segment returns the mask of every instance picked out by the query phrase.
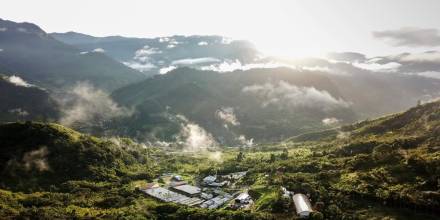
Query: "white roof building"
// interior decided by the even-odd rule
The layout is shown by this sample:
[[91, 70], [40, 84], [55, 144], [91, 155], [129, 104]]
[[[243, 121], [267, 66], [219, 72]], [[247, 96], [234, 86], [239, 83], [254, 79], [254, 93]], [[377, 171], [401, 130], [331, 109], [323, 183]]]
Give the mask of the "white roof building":
[[312, 207], [308, 198], [303, 194], [294, 194], [293, 196], [293, 200], [296, 210], [297, 214], [301, 217], [308, 217], [313, 211]]
[[250, 196], [247, 192], [242, 192], [244, 193], [239, 194], [235, 199], [236, 202], [244, 204], [249, 203], [251, 201], [251, 197]]

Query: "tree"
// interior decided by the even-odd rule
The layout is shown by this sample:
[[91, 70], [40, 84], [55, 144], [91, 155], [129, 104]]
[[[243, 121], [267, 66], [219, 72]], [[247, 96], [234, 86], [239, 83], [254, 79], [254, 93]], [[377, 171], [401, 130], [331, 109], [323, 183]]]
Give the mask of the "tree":
[[236, 161], [241, 162], [244, 158], [245, 157], [243, 152], [240, 151], [237, 156], [236, 159]]
[[276, 161], [276, 155], [272, 153], [270, 155], [270, 160], [268, 160], [272, 163]]
[[287, 160], [289, 155], [288, 156], [289, 153], [287, 149], [288, 148], [284, 148], [282, 154], [280, 156], [281, 159], [286, 160]]

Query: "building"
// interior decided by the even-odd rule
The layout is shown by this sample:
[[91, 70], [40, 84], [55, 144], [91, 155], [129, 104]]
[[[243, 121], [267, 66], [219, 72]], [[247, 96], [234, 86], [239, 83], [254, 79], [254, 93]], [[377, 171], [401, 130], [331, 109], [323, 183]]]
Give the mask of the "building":
[[177, 181], [183, 181], [183, 178], [179, 175], [174, 175], [172, 178], [172, 180]]
[[303, 194], [294, 194], [293, 196], [293, 200], [296, 210], [297, 213], [300, 217], [305, 218], [309, 216], [313, 211], [311, 204], [308, 198]]
[[152, 188], [144, 190], [142, 190], [144, 193], [148, 195], [164, 202], [172, 202], [185, 205], [192, 206], [198, 205], [202, 203], [204, 201], [198, 198], [191, 198], [169, 190], [161, 187], [155, 187], [157, 188]]
[[209, 209], [217, 208], [228, 202], [228, 201], [232, 199], [232, 196], [229, 194], [223, 194], [225, 195], [220, 195], [204, 202], [200, 205], [200, 207], [205, 208], [211, 208]]
[[240, 194], [235, 198], [235, 201], [236, 203], [247, 204], [252, 200], [250, 196], [247, 192], [244, 192]]
[[208, 185], [215, 182], [217, 178], [216, 176], [208, 176], [203, 179], [203, 183], [206, 185]]
[[186, 185], [188, 183], [185, 181], [173, 181], [169, 183], [169, 186], [173, 187], [182, 185]]
[[186, 184], [186, 185], [175, 186], [171, 188], [173, 190], [179, 193], [181, 193], [187, 196], [193, 197], [198, 196], [200, 195], [201, 191], [201, 189], [197, 187]]

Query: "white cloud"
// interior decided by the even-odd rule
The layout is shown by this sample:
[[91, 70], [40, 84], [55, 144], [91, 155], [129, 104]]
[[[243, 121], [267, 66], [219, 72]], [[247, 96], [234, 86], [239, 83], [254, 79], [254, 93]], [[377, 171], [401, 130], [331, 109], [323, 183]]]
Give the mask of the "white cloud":
[[159, 42], [164, 43], [162, 42], [167, 42], [171, 39], [167, 37], [161, 37], [160, 39], [159, 37]]
[[175, 47], [179, 44], [182, 44], [180, 42], [176, 41], [176, 40], [171, 38], [171, 39], [168, 40], [168, 43], [167, 48], [171, 48], [170, 49]]
[[27, 112], [27, 111], [20, 108], [15, 108], [17, 109], [11, 109], [7, 112], [15, 114], [19, 116], [24, 116], [22, 117], [27, 116], [30, 114]]
[[0, 50], [0, 52], [3, 52], [4, 51], [1, 47]]
[[215, 112], [216, 117], [220, 119], [226, 123], [229, 124], [236, 126], [241, 124], [240, 123], [234, 113], [234, 109], [231, 107], [225, 107], [220, 109]]
[[229, 44], [234, 40], [231, 38], [224, 37], [222, 38], [220, 43], [225, 44]]
[[350, 74], [344, 71], [340, 71], [333, 69], [330, 68], [326, 66], [303, 66], [302, 69], [308, 71], [315, 71], [327, 73], [337, 75], [341, 75], [345, 76]]
[[87, 51], [80, 52], [80, 55], [84, 55], [90, 53], [88, 51]]
[[244, 147], [252, 147], [254, 143], [253, 144], [254, 139], [252, 138], [248, 139], [244, 136], [246, 135], [241, 135], [237, 138], [236, 138], [239, 143]]
[[406, 55], [402, 57], [401, 58], [400, 60], [404, 62], [440, 62], [440, 52], [424, 52], [426, 53], [410, 54]]
[[202, 41], [197, 44], [200, 46], [204, 46], [208, 45], [208, 42], [204, 41]]
[[430, 78], [440, 79], [440, 72], [438, 71], [426, 71], [424, 72], [416, 73], [416, 75], [422, 76]]
[[204, 57], [200, 58], [191, 58], [176, 60], [171, 63], [173, 65], [192, 65], [206, 63], [211, 63], [220, 62], [220, 60], [216, 58], [210, 57]]
[[159, 71], [160, 74], [165, 74], [177, 68], [176, 66], [169, 66], [167, 67], [161, 68]]
[[144, 47], [136, 51], [135, 54], [134, 59], [141, 62], [147, 62], [150, 58], [150, 56], [154, 54], [159, 54], [163, 52], [156, 48], [152, 48], [147, 45], [144, 46]]
[[93, 126], [108, 120], [118, 117], [124, 117], [129, 116], [134, 112], [131, 110], [117, 105], [106, 92], [95, 88], [90, 84], [82, 82], [73, 87], [67, 94], [57, 97], [56, 98], [60, 105], [62, 116], [59, 123], [70, 126], [75, 124], [86, 125], [91, 125]]
[[238, 60], [234, 60], [236, 61], [225, 61], [221, 63], [217, 64], [213, 64], [208, 66], [203, 66], [199, 68], [202, 70], [207, 70], [219, 72], [232, 72], [237, 70], [241, 70], [243, 71], [253, 69], [265, 68], [269, 68], [286, 67], [295, 69], [296, 67], [295, 66], [278, 63], [274, 62], [264, 63], [258, 63], [244, 64], [244, 65]]
[[194, 151], [198, 151], [212, 147], [216, 145], [216, 143], [212, 135], [206, 131], [201, 127], [198, 125], [194, 123], [188, 123], [183, 127], [181, 135], [184, 137], [184, 143], [187, 148], [187, 150], [194, 152]]
[[176, 115], [175, 118], [179, 121], [181, 128], [180, 132], [176, 136], [176, 140], [177, 138], [176, 144], [183, 146], [184, 151], [191, 152], [205, 152], [209, 149], [217, 146], [217, 143], [212, 135], [208, 132], [202, 127], [195, 123], [188, 120], [185, 116], [181, 115]]
[[101, 53], [105, 53], [106, 51], [102, 48], [97, 48], [92, 51], [92, 52]]
[[396, 72], [400, 66], [403, 66], [399, 63], [395, 62], [391, 62], [383, 64], [372, 62], [368, 62], [364, 63], [353, 63], [353, 66], [363, 69], [368, 70], [375, 72]]
[[331, 126], [339, 124], [340, 120], [334, 117], [330, 117], [332, 118], [326, 118], [322, 120], [322, 123], [327, 126]]
[[23, 160], [25, 169], [29, 171], [30, 170], [34, 168], [41, 172], [46, 171], [50, 169], [49, 165], [47, 161], [47, 156], [49, 153], [47, 147], [40, 147], [39, 149], [28, 152], [25, 153], [22, 160]]
[[148, 71], [157, 68], [157, 66], [151, 63], [146, 63], [130, 62], [123, 62], [123, 64], [129, 67], [140, 71], [142, 72], [144, 71]]
[[18, 76], [12, 75], [13, 76], [6, 77], [7, 81], [8, 81], [13, 84], [17, 86], [28, 87], [34, 86], [28, 83]]
[[1, 27], [0, 30], [0, 32], [4, 32], [8, 30], [6, 27]]
[[279, 107], [284, 107], [288, 108], [297, 107], [304, 107], [321, 109], [325, 111], [332, 110], [338, 108], [345, 108], [350, 106], [352, 104], [340, 98], [335, 98], [328, 92], [324, 90], [320, 91], [313, 87], [299, 87], [280, 80], [277, 84], [268, 83], [256, 85], [247, 86], [242, 89], [242, 92], [256, 95], [262, 102], [262, 107], [266, 107], [270, 105], [275, 105]]

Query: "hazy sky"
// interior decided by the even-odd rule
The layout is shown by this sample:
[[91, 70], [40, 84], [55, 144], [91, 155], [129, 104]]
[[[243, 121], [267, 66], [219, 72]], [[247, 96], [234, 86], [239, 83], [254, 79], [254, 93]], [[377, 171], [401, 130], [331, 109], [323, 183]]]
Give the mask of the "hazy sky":
[[[143, 37], [149, 37], [179, 34], [187, 35], [198, 34], [211, 34], [222, 35], [238, 39], [246, 39], [255, 43], [260, 50], [272, 55], [297, 56], [320, 55], [330, 51], [354, 51], [374, 55], [381, 55], [411, 51], [421, 51], [439, 49], [440, 36], [437, 31], [440, 27], [440, 0], [291, 0], [178, 0], [127, 0], [123, 1], [107, 0], [77, 0], [73, 1], [53, 0], [5, 0], [1, 2], [0, 13], [1, 18], [16, 21], [27, 21], [35, 23], [48, 32], [57, 32], [74, 31], [98, 36], [117, 35]], [[379, 31], [373, 35], [373, 31]]]

